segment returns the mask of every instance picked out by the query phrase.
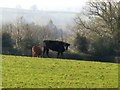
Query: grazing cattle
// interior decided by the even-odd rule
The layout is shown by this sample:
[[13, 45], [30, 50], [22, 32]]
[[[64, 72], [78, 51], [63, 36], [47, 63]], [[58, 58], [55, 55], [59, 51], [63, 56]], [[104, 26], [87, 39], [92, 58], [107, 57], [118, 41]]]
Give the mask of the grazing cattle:
[[54, 51], [58, 52], [57, 57], [59, 57], [60, 53], [62, 57], [63, 56], [63, 52], [67, 50], [68, 50], [68, 46], [70, 46], [70, 44], [60, 41], [46, 40], [43, 41], [44, 46], [43, 44], [44, 49], [43, 52], [43, 57], [46, 52], [46, 54], [49, 58], [49, 49]]
[[41, 57], [42, 55], [42, 48], [39, 46], [36, 45], [32, 47], [32, 57]]

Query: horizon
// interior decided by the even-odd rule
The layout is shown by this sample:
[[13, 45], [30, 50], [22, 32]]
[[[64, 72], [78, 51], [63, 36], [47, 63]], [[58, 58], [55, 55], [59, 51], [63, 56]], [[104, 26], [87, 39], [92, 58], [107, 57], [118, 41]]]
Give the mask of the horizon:
[[9, 0], [9, 2], [8, 4], [8, 0], [3, 0], [5, 1], [0, 1], [0, 8], [12, 8], [16, 9], [14, 8], [18, 9], [31, 10], [47, 11], [56, 11], [71, 12], [80, 12], [82, 8], [85, 4], [87, 1], [88, 0], [69, 0], [71, 1], [65, 0], [49, 0], [51, 1], [43, 0], [45, 1], [41, 0], [29, 0], [29, 3], [28, 1], [26, 5], [26, 1], [25, 3], [24, 0], [16, 0], [18, 1], [14, 0]]
[[[57, 13], [66, 13], [77, 14], [81, 12], [79, 11], [80, 12], [70, 11], [64, 11], [60, 10], [62, 11], [58, 10], [37, 10], [39, 9], [35, 10], [29, 9], [19, 8], [12, 8], [4, 7], [0, 7], [1, 11], [3, 9], [10, 9], [15, 10], [19, 9], [18, 10], [31, 11], [36, 13], [39, 12], [44, 12]], [[25, 13], [25, 12], [24, 11], [24, 13]]]

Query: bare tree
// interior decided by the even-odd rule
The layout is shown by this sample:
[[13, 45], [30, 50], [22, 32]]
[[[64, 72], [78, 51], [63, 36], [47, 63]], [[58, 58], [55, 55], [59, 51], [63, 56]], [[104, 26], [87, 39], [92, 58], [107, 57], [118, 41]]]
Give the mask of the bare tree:
[[[120, 24], [118, 24], [119, 20], [119, 3], [116, 1], [112, 0], [108, 0], [104, 1], [94, 0], [95, 1], [88, 2], [87, 5], [87, 17], [85, 17], [84, 21], [83, 19], [84, 17], [77, 16], [75, 19], [75, 21], [77, 28], [81, 30], [82, 28], [83, 30], [83, 28], [88, 30], [89, 32], [89, 29], [91, 33], [91, 31], [95, 33], [96, 33], [101, 36], [106, 35], [111, 37], [114, 36], [112, 37], [116, 36], [116, 32], [119, 32], [117, 31], [119, 27], [118, 25]], [[85, 13], [84, 14], [85, 16]]]
[[74, 20], [75, 22], [75, 27], [77, 31], [78, 32], [82, 35], [86, 37], [90, 37], [88, 38], [94, 40], [96, 39], [96, 36], [101, 37], [105, 37], [105, 39], [109, 41], [112, 40], [115, 45], [114, 47], [115, 47], [117, 52], [120, 51], [119, 44], [120, 46], [120, 39], [119, 41], [120, 33], [120, 2], [118, 0], [114, 1], [116, 0], [92, 0], [89, 2], [87, 2], [87, 6], [86, 7], [85, 12], [84, 12], [76, 17]]

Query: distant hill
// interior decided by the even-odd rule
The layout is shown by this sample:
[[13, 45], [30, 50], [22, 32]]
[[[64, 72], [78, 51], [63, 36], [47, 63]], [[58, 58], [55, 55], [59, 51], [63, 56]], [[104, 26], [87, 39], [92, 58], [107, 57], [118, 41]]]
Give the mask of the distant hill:
[[17, 18], [23, 16], [27, 22], [33, 22], [40, 25], [47, 25], [50, 20], [52, 20], [55, 25], [59, 28], [60, 28], [64, 30], [66, 29], [66, 25], [69, 25], [73, 23], [73, 19], [76, 15], [78, 13], [72, 12], [64, 12], [60, 11], [62, 12], [58, 11], [47, 11], [31, 10], [17, 9], [9, 8], [0, 8], [0, 17], [3, 17], [1, 18], [0, 19], [1, 22], [2, 20], [2, 23], [10, 22], [14, 23], [14, 20], [15, 22]]

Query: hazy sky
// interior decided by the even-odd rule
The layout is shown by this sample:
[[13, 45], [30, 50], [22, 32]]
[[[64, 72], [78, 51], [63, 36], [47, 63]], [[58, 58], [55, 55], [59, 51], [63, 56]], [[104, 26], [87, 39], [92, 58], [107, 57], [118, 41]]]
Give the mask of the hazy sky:
[[39, 10], [45, 10], [60, 11], [79, 11], [82, 6], [84, 5], [87, 0], [0, 0], [0, 7], [1, 7], [13, 8], [20, 7], [24, 9], [29, 9], [32, 7], [30, 6], [36, 5]]

